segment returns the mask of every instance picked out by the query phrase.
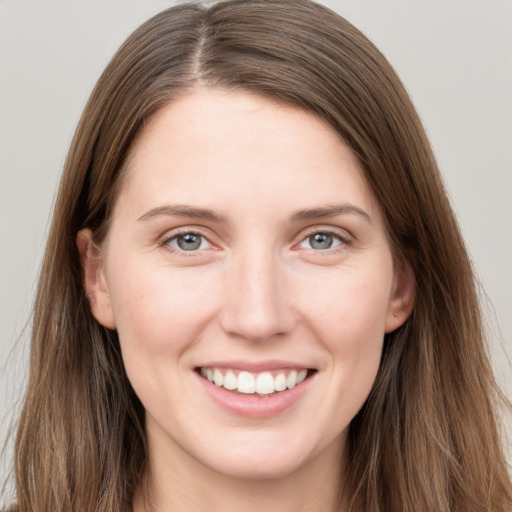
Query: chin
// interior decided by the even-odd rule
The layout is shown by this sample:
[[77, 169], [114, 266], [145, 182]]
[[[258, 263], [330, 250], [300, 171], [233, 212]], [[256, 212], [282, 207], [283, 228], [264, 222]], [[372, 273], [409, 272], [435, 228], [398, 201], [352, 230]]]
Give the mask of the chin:
[[282, 431], [277, 437], [275, 431], [270, 435], [263, 435], [253, 432], [253, 436], [241, 436], [237, 439], [232, 439], [229, 445], [217, 444], [214, 451], [206, 450], [201, 454], [196, 451], [196, 460], [217, 473], [234, 478], [249, 480], [265, 480], [285, 478], [312, 466], [317, 461], [334, 456], [339, 457], [341, 453], [330, 444], [326, 446], [319, 446], [315, 443], [309, 443], [302, 431], [302, 435], [296, 434], [295, 439], [293, 434], [283, 435]]
[[214, 472], [233, 478], [250, 481], [259, 480], [263, 481], [284, 478], [295, 473], [304, 465], [304, 461], [292, 460], [276, 460], [274, 459], [262, 461], [261, 460], [255, 461], [245, 458], [245, 460], [236, 459], [234, 460], [229, 459], [210, 467]]

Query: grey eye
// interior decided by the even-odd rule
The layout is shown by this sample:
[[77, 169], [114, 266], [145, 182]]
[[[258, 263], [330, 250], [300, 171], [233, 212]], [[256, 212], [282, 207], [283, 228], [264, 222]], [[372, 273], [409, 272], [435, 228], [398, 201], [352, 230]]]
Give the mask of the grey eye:
[[186, 251], [194, 251], [204, 247], [208, 244], [205, 238], [201, 235], [193, 233], [186, 233], [175, 236], [170, 242], [170, 245], [181, 250]]
[[340, 245], [342, 241], [340, 237], [333, 233], [325, 232], [318, 232], [306, 237], [301, 243], [300, 246], [302, 248], [311, 249], [319, 251], [331, 249]]
[[331, 248], [333, 243], [334, 238], [333, 235], [326, 233], [317, 233], [308, 237], [310, 245], [313, 249], [320, 250], [325, 250]]
[[178, 236], [177, 239], [177, 243], [180, 249], [188, 251], [195, 250], [199, 248], [201, 244], [201, 237], [191, 233], [186, 234]]

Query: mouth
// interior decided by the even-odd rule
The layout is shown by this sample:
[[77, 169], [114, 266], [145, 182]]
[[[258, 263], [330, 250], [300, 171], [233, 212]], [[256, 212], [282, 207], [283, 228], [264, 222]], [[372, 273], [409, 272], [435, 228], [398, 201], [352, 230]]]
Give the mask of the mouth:
[[267, 370], [259, 372], [252, 372], [233, 368], [213, 367], [199, 367], [195, 369], [200, 376], [216, 386], [236, 394], [259, 396], [260, 397], [271, 397], [285, 392], [294, 388], [312, 376], [316, 371], [315, 369], [305, 368], [290, 368], [274, 370]]

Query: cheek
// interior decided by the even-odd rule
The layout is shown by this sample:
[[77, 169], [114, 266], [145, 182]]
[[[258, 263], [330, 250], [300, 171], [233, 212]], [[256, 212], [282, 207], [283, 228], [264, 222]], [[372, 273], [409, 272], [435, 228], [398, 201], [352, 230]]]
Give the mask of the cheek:
[[169, 360], [170, 364], [179, 364], [178, 356], [199, 339], [202, 330], [211, 317], [215, 308], [216, 295], [212, 292], [207, 280], [184, 270], [176, 271], [165, 266], [152, 266], [138, 265], [136, 261], [123, 268], [119, 267], [112, 272], [110, 282], [111, 298], [124, 360], [128, 373], [133, 365], [137, 372], [150, 375], [157, 371], [160, 356]]
[[182, 389], [183, 367], [186, 361], [182, 356], [201, 339], [202, 333], [212, 314], [215, 295], [211, 293], [208, 286], [201, 286], [185, 272], [174, 272], [168, 267], [149, 267], [138, 265], [132, 265], [129, 273], [120, 269], [117, 275], [114, 271], [115, 285], [112, 290], [112, 301], [115, 314], [123, 361], [129, 381], [147, 411], [159, 411], [164, 408], [170, 425], [175, 420], [171, 419], [181, 410], [186, 410], [186, 396], [168, 394], [169, 389]]
[[329, 339], [338, 350], [346, 350], [350, 352], [357, 347], [364, 349], [365, 341], [371, 342], [376, 339], [380, 341], [384, 337], [388, 309], [391, 280], [388, 273], [372, 276], [369, 272], [363, 280], [356, 275], [347, 274], [337, 278], [328, 279], [320, 294], [318, 286], [315, 294], [313, 285], [311, 293], [307, 294], [310, 298], [303, 307], [312, 325], [317, 329], [322, 331], [324, 339]]
[[392, 272], [386, 272], [384, 268], [382, 273], [373, 274], [367, 272], [368, 279], [360, 279], [346, 275], [338, 280], [330, 280], [330, 286], [324, 286], [324, 293], [313, 295], [313, 299], [308, 302], [310, 327], [330, 355], [330, 365], [327, 371], [330, 381], [334, 383], [336, 391], [332, 396], [326, 396], [326, 400], [332, 399], [332, 410], [336, 410], [343, 424], [347, 423], [358, 411], [366, 399], [372, 387], [380, 365], [392, 276]]
[[344, 315], [340, 315], [340, 321], [332, 330], [336, 335], [329, 338], [331, 352], [335, 360], [337, 376], [342, 381], [340, 386], [351, 393], [356, 402], [361, 402], [356, 408], [358, 409], [370, 391], [379, 368], [384, 337], [385, 311], [385, 303], [373, 294], [365, 294], [361, 293], [349, 302], [345, 302]]
[[387, 288], [377, 286], [375, 281], [369, 282], [355, 282], [349, 283], [345, 281], [323, 304], [323, 309], [317, 303], [317, 313], [314, 325], [316, 335], [330, 355], [329, 364], [325, 373], [327, 382], [332, 384], [332, 393], [326, 393], [323, 399], [325, 407], [333, 416], [326, 418], [325, 422], [337, 426], [338, 430], [343, 430], [347, 427], [366, 401], [375, 381], [379, 369], [385, 332], [385, 322], [388, 300]]

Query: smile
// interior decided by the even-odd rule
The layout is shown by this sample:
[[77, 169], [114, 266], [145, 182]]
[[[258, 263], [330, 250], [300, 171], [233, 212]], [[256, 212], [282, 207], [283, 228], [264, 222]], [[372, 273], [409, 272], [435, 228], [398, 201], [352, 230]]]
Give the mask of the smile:
[[268, 396], [293, 388], [305, 380], [308, 375], [308, 369], [302, 368], [273, 371], [266, 371], [255, 373], [233, 369], [210, 367], [201, 367], [198, 372], [206, 379], [217, 386], [227, 390], [244, 394], [256, 394], [262, 396]]

